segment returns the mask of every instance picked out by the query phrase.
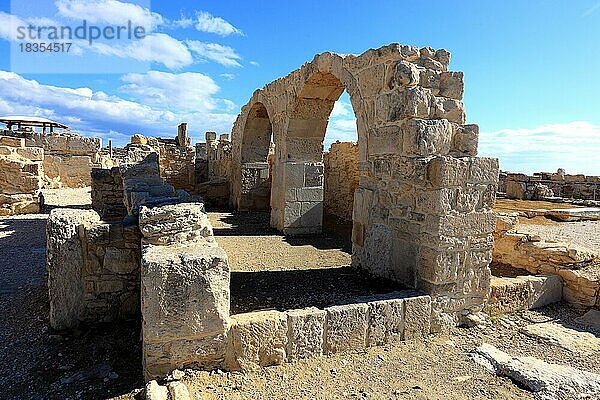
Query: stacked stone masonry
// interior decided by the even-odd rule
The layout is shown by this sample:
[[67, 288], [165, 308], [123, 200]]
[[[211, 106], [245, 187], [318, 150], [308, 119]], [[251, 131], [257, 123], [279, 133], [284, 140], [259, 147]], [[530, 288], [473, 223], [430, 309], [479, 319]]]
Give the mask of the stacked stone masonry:
[[531, 176], [523, 174], [510, 173], [506, 174], [506, 197], [516, 199], [539, 200], [549, 197], [557, 197], [600, 201], [600, 176], [571, 175], [565, 174], [564, 170], [560, 170], [556, 173], [535, 173]]
[[8, 215], [40, 212], [40, 193], [43, 183], [43, 164], [44, 154], [42, 148], [26, 146], [25, 139], [5, 136], [0, 136], [0, 215]]
[[359, 169], [358, 144], [349, 142], [337, 142], [332, 144], [328, 152], [324, 154], [324, 174], [323, 203], [324, 213], [332, 215], [347, 221], [352, 221], [352, 214], [354, 199], [354, 195], [359, 183]]
[[48, 246], [47, 258], [48, 281], [50, 304], [50, 325], [55, 329], [64, 329], [73, 328], [82, 323], [111, 321], [134, 316], [139, 314], [140, 268], [141, 249], [140, 244], [141, 237], [137, 225], [120, 222], [102, 222], [98, 214], [91, 210], [56, 209], [51, 211], [47, 225]]
[[272, 135], [275, 147], [271, 189], [271, 226], [289, 235], [318, 233], [322, 230], [323, 207], [323, 141], [330, 114], [336, 101], [345, 89], [348, 93], [357, 119], [360, 182], [354, 196], [353, 217], [353, 265], [380, 276], [393, 279], [431, 294], [436, 328], [457, 322], [463, 314], [483, 310], [489, 291], [491, 254], [495, 219], [492, 212], [498, 181], [498, 163], [496, 159], [477, 158], [478, 126], [465, 123], [462, 73], [448, 71], [450, 55], [447, 51], [393, 44], [358, 55], [319, 54], [296, 71], [257, 90], [238, 116], [232, 131], [232, 205], [253, 204], [247, 198], [252, 192], [245, 179], [246, 164], [268, 154], [267, 136]]
[[545, 274], [561, 276], [563, 283], [562, 297], [565, 301], [578, 306], [600, 308], [600, 255], [589, 249], [556, 242], [544, 241], [539, 237], [518, 231], [516, 227], [517, 217], [509, 214], [499, 214], [496, 231], [494, 234], [495, 242], [493, 253], [493, 259], [495, 263], [506, 265], [535, 274]]

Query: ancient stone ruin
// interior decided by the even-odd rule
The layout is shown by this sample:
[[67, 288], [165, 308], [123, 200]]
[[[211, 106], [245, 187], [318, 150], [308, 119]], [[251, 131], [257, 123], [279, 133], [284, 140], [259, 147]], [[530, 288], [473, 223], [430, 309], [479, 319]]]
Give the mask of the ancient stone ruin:
[[524, 174], [512, 173], [503, 174], [503, 187], [507, 197], [513, 199], [542, 200], [555, 198], [565, 199], [578, 199], [585, 200], [600, 201], [600, 177], [594, 176], [587, 176], [582, 174], [572, 175], [566, 174], [563, 169], [559, 169], [556, 173], [534, 173], [531, 177]]
[[[192, 147], [183, 124], [174, 140], [134, 136], [125, 149], [112, 149], [112, 168], [91, 170], [93, 210], [53, 209], [48, 222], [48, 265], [52, 328], [65, 329], [87, 322], [115, 320], [140, 313], [142, 322], [144, 372], [147, 379], [164, 376], [176, 368], [247, 370], [327, 353], [360, 348], [426, 335], [431, 331], [455, 325], [469, 315], [483, 310], [488, 300], [495, 216], [492, 212], [498, 179], [498, 160], [477, 157], [478, 126], [465, 124], [462, 72], [448, 72], [449, 52], [394, 44], [357, 55], [320, 54], [299, 69], [255, 92], [234, 123], [231, 137], [208, 132], [205, 146]], [[262, 311], [230, 315], [230, 261], [215, 237], [204, 207], [204, 202], [249, 211], [271, 209], [271, 225], [288, 236], [321, 233], [325, 212], [352, 223], [352, 267], [395, 283], [395, 292], [355, 299], [352, 303], [283, 311]], [[349, 94], [357, 118], [358, 144], [335, 144], [324, 158], [323, 139], [333, 105], [345, 89]]]

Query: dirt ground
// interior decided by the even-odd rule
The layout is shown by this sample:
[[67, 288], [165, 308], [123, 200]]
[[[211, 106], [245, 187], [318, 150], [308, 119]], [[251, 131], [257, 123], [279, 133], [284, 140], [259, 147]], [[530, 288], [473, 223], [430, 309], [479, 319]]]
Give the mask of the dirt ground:
[[[489, 325], [469, 329], [457, 328], [448, 333], [432, 335], [428, 338], [360, 351], [330, 355], [269, 368], [250, 374], [188, 371], [183, 379], [196, 399], [535, 399], [534, 395], [516, 385], [509, 379], [497, 377], [473, 362], [467, 354], [484, 341], [514, 355], [531, 355], [555, 363], [569, 365], [600, 374], [599, 354], [577, 354], [552, 344], [534, 339], [520, 332], [519, 327], [552, 320], [579, 330], [591, 329], [577, 325], [577, 319], [583, 312], [564, 305], [554, 305], [539, 310], [492, 318]], [[48, 302], [45, 266], [45, 222], [47, 214], [0, 218], [0, 360], [4, 360], [0, 374], [0, 399], [106, 399], [121, 394], [120, 399], [142, 398], [141, 357], [138, 320], [92, 327], [70, 332], [54, 332], [48, 329]], [[264, 215], [239, 215], [228, 213], [211, 213], [218, 242], [227, 250], [232, 267], [232, 305], [235, 313], [264, 307], [291, 308], [311, 303], [322, 306], [368, 290], [380, 292], [392, 289], [381, 282], [369, 282], [346, 267], [351, 262], [347, 240], [328, 234], [296, 239], [286, 239], [269, 228]], [[57, 191], [46, 198], [49, 209], [70, 202], [78, 207], [87, 207], [85, 190], [78, 193]]]

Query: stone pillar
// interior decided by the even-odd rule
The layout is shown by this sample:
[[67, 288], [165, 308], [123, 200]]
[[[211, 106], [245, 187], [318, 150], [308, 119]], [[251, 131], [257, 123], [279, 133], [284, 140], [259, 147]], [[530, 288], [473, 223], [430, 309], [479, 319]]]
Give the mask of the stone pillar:
[[187, 131], [187, 123], [181, 123], [178, 127], [178, 132], [176, 141], [177, 145], [182, 147], [186, 147], [191, 145], [191, 138], [188, 136]]
[[142, 207], [139, 218], [143, 239], [141, 286], [142, 329], [144, 374], [147, 380], [163, 377], [176, 368], [197, 367], [208, 369], [223, 367], [226, 350], [226, 333], [229, 327], [230, 273], [226, 254], [216, 243], [212, 235], [212, 228], [201, 203], [184, 203], [150, 208]]

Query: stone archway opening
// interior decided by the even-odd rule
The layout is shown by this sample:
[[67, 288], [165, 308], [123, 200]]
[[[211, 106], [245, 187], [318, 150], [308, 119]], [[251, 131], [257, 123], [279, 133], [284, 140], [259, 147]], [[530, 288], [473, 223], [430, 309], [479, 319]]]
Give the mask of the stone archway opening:
[[272, 142], [272, 124], [264, 103], [257, 102], [250, 108], [245, 124], [241, 147], [241, 189], [236, 206], [238, 210], [269, 210], [270, 206], [272, 167], [274, 146]]
[[354, 198], [354, 194], [359, 184], [359, 160], [357, 122], [348, 92], [346, 90], [335, 103], [330, 116], [325, 136], [323, 161], [324, 165], [323, 214], [323, 232], [328, 233], [333, 233], [341, 236], [347, 240], [351, 240], [352, 228], [352, 218]]

